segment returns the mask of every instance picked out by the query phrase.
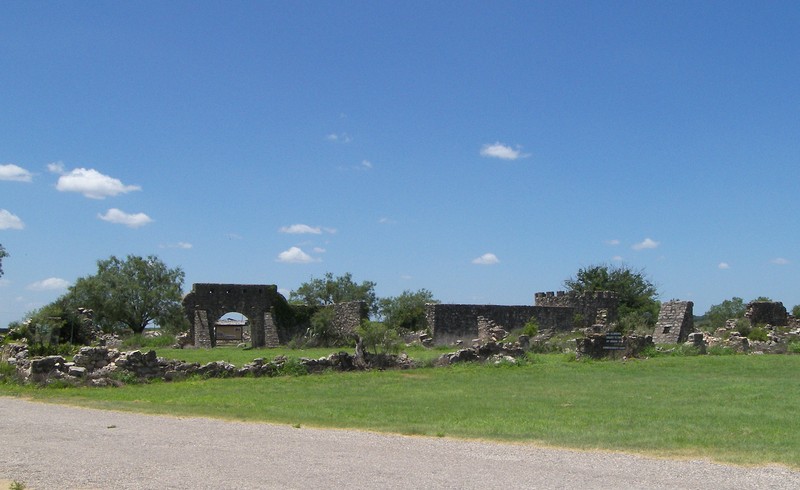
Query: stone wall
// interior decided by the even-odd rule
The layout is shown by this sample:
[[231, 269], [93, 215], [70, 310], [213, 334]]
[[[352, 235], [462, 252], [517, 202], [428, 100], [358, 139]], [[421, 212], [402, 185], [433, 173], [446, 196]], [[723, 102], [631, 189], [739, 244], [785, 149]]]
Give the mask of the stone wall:
[[368, 319], [368, 308], [366, 302], [362, 301], [354, 301], [352, 302], [339, 303], [330, 306], [334, 311], [333, 325], [337, 332], [344, 336], [355, 333], [356, 330], [360, 325], [363, 320]]
[[615, 322], [618, 318], [618, 309], [619, 301], [616, 293], [609, 291], [581, 293], [559, 291], [555, 292], [539, 292], [534, 295], [535, 306], [544, 307], [567, 307], [573, 309], [577, 323], [574, 328], [584, 328], [589, 327], [599, 322], [598, 313], [603, 317], [602, 322]]
[[690, 301], [681, 301], [673, 300], [662, 304], [659, 312], [659, 316], [653, 334], [653, 339], [654, 343], [682, 343], [688, 340], [688, 335], [694, 331], [693, 314], [693, 303]]
[[482, 305], [445, 304], [426, 304], [426, 319], [433, 335], [434, 344], [439, 345], [453, 344], [459, 340], [466, 342], [479, 338], [479, 316], [484, 323], [490, 321], [508, 331], [522, 328], [531, 318], [535, 318], [541, 330], [548, 330], [567, 331], [573, 329], [573, 319], [575, 312], [574, 308], [560, 307]]
[[748, 304], [745, 316], [749, 319], [752, 326], [760, 324], [768, 324], [774, 326], [788, 326], [788, 316], [787, 311], [782, 302], [754, 301]]

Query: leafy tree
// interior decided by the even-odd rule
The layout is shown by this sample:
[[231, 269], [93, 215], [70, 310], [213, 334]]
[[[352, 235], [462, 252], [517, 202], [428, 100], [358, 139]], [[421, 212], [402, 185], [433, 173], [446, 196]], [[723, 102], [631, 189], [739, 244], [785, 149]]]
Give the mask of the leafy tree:
[[182, 286], [185, 273], [179, 268], [170, 269], [156, 256], [143, 257], [130, 255], [123, 260], [113, 256], [106, 260], [97, 261], [98, 270], [96, 275], [78, 279], [68, 292], [72, 303], [93, 309], [95, 322], [107, 330], [122, 326], [129, 328], [135, 333], [142, 333], [146, 326], [152, 322], [162, 326], [172, 325], [182, 317]]
[[378, 309], [378, 301], [374, 290], [376, 283], [369, 281], [365, 281], [360, 284], [354, 282], [350, 273], [346, 273], [342, 276], [335, 277], [329, 272], [322, 278], [313, 278], [308, 282], [302, 284], [297, 290], [290, 292], [290, 301], [297, 302], [312, 306], [324, 306], [339, 303], [354, 301], [365, 301], [370, 312], [377, 313]]
[[652, 328], [656, 322], [660, 306], [657, 300], [658, 292], [657, 288], [647, 277], [643, 270], [635, 270], [625, 266], [613, 266], [604, 264], [581, 268], [574, 277], [564, 281], [564, 287], [572, 292], [579, 293], [610, 291], [616, 292], [619, 299], [619, 309], [618, 313], [621, 326], [626, 330], [632, 330], [636, 328]]
[[387, 326], [401, 332], [410, 332], [424, 330], [428, 328], [425, 312], [425, 305], [429, 303], [438, 303], [439, 301], [434, 299], [432, 293], [426, 289], [421, 289], [415, 292], [408, 290], [403, 291], [399, 296], [393, 297], [383, 298], [379, 300], [380, 311]]
[[796, 305], [792, 308], [791, 313], [792, 315], [796, 317], [800, 318], [800, 305]]
[[3, 246], [4, 245], [0, 244], [0, 276], [1, 278], [3, 274], [2, 263], [2, 259], [9, 256], [8, 252], [6, 250]]
[[706, 320], [709, 322], [709, 329], [714, 330], [723, 327], [728, 319], [736, 319], [744, 317], [746, 310], [746, 306], [742, 298], [738, 297], [734, 297], [729, 300], [724, 300], [721, 304], [711, 306], [705, 315]]

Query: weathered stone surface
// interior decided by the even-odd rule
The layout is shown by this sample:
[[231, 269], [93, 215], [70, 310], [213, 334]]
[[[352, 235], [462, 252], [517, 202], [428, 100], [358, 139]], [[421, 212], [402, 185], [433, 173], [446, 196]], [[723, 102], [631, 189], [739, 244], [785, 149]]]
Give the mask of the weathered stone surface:
[[689, 301], [680, 301], [674, 300], [662, 304], [659, 312], [659, 316], [652, 336], [654, 342], [659, 344], [670, 343], [681, 343], [687, 340], [689, 333], [694, 332], [693, 313], [693, 302]]
[[776, 326], [784, 326], [788, 325], [788, 316], [787, 311], [782, 302], [758, 301], [748, 303], [745, 317], [750, 320], [751, 326], [755, 326], [759, 324], [766, 324]]

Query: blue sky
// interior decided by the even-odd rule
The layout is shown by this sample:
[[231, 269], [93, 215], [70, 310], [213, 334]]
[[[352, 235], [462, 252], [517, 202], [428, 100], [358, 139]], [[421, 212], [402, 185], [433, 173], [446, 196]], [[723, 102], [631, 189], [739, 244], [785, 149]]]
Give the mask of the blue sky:
[[95, 273], [97, 260], [116, 256], [154, 254], [185, 271], [187, 292], [193, 282], [274, 283], [285, 293], [328, 271], [376, 282], [380, 297], [427, 287], [441, 301], [458, 303], [532, 304], [534, 292], [556, 290], [581, 267], [607, 262], [642, 269], [660, 289], [660, 299], [694, 300], [696, 314], [735, 295], [748, 300], [764, 294], [790, 307], [798, 303], [800, 130], [800, 7], [796, 2], [103, 2], [11, 2], [0, 5], [0, 242], [9, 253], [0, 282], [0, 326], [60, 296], [77, 278]]

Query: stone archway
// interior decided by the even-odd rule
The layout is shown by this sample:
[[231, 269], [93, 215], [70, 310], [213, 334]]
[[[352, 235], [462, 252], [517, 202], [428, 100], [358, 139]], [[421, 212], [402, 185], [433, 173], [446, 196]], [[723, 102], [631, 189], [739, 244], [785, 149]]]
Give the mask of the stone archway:
[[250, 320], [251, 341], [253, 347], [277, 347], [279, 343], [275, 309], [287, 303], [284, 297], [278, 293], [276, 285], [251, 285], [204, 283], [194, 283], [191, 292], [184, 297], [183, 302], [184, 308], [191, 325], [190, 335], [196, 347], [214, 347], [216, 343], [214, 322], [224, 314], [231, 311], [240, 312]]

